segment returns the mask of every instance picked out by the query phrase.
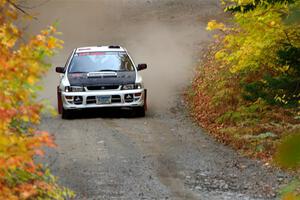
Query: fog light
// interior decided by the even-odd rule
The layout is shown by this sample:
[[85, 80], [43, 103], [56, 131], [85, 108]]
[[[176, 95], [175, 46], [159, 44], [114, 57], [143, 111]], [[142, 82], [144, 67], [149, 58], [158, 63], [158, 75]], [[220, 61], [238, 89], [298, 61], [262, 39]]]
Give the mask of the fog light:
[[73, 100], [73, 96], [66, 96], [64, 97], [68, 100]]
[[143, 93], [135, 93], [135, 97], [140, 97], [142, 94]]

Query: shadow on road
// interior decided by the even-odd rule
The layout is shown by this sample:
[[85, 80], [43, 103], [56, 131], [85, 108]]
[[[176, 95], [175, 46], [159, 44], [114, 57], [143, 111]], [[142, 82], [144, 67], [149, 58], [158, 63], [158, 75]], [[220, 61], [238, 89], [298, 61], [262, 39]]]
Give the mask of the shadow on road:
[[82, 119], [101, 118], [140, 118], [134, 110], [130, 109], [111, 108], [99, 108], [97, 109], [91, 109], [77, 110], [72, 112], [72, 114], [68, 120], [78, 119]]

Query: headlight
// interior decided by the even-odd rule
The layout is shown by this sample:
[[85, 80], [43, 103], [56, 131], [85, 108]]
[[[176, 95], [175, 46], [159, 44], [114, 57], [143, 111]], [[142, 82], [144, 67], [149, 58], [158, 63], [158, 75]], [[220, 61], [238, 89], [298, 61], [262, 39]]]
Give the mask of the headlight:
[[65, 88], [65, 92], [84, 92], [85, 91], [84, 87], [76, 86], [68, 86], [66, 87]]
[[138, 83], [139, 84], [127, 84], [122, 86], [122, 90], [126, 90], [141, 89], [142, 88], [142, 84]]

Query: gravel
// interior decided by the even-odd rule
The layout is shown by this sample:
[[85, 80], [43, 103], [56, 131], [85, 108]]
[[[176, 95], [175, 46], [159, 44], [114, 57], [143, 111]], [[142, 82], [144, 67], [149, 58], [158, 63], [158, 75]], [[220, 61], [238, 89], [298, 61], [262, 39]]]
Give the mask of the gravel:
[[[199, 58], [198, 52], [206, 47], [213, 35], [204, 30], [208, 19], [225, 19], [219, 4], [219, 0], [120, 0], [75, 0], [71, 3], [67, 0], [53, 0], [32, 9], [33, 13], [40, 13], [39, 20], [33, 20], [28, 28], [29, 31], [34, 32], [57, 19], [60, 21], [59, 29], [64, 33], [61, 37], [65, 42], [65, 48], [52, 60], [54, 65], [62, 66], [73, 47], [100, 44], [121, 44], [129, 50], [137, 62], [147, 62], [150, 68], [142, 72], [149, 92], [149, 110], [145, 118], [135, 118], [123, 111], [103, 110], [77, 113], [77, 118], [73, 120], [63, 120], [58, 117], [44, 116], [40, 128], [53, 134], [58, 145], [57, 149], [48, 150], [47, 160], [54, 174], [58, 176], [60, 183], [73, 189], [77, 194], [76, 199], [182, 199], [237, 200], [278, 199], [277, 190], [290, 179], [287, 175], [258, 161], [248, 159], [241, 156], [231, 149], [215, 141], [191, 121], [181, 99], [181, 93], [190, 81]], [[58, 80], [58, 75], [51, 71], [44, 79], [45, 91], [40, 94], [40, 98], [47, 99], [55, 106], [55, 91]], [[38, 0], [29, 0], [27, 4], [38, 4]]]

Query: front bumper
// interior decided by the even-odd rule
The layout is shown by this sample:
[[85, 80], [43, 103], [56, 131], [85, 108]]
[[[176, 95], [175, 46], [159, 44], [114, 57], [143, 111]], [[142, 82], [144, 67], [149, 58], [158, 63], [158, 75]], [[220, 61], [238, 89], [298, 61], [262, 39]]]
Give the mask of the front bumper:
[[[145, 102], [146, 90], [144, 89], [135, 89], [133, 90], [116, 90], [98, 91], [76, 92], [62, 92], [61, 95], [63, 106], [63, 108], [67, 110], [74, 109], [96, 108], [111, 107], [140, 107], [144, 106]], [[111, 102], [103, 104], [98, 102], [97, 97], [102, 96], [111, 97]], [[133, 98], [128, 98], [129, 95]]]

